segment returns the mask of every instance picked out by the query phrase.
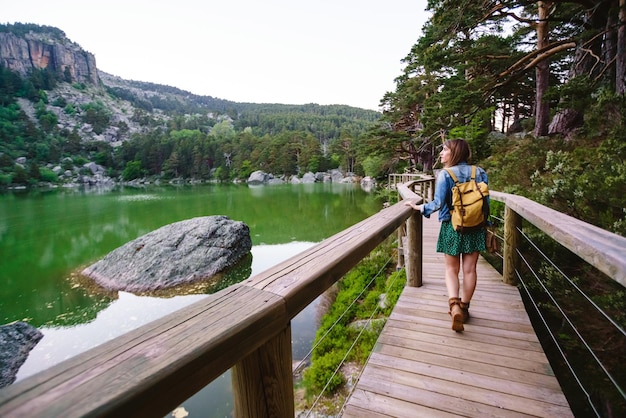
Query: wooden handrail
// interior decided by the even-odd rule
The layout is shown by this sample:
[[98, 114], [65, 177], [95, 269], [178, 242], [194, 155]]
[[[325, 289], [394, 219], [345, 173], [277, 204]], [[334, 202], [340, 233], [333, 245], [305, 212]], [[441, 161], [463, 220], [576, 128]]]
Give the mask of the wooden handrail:
[[515, 241], [514, 225], [519, 225], [518, 216], [526, 220], [581, 258], [626, 288], [626, 238], [551, 209], [524, 197], [500, 192], [492, 191], [490, 195], [491, 199], [502, 202], [510, 212], [505, 212], [505, 248], [503, 276], [505, 281], [515, 279], [511, 277], [507, 278], [507, 271], [513, 271], [514, 265], [507, 269], [507, 264], [516, 264], [516, 245], [509, 242], [507, 246], [507, 225], [511, 225], [509, 236]]
[[294, 414], [290, 321], [301, 311], [402, 225], [414, 213], [412, 209], [399, 202], [266, 271], [205, 298], [196, 303], [132, 331], [41, 372], [0, 390], [0, 416], [14, 417], [145, 416], [163, 416], [232, 367], [236, 416], [255, 417], [288, 417]]

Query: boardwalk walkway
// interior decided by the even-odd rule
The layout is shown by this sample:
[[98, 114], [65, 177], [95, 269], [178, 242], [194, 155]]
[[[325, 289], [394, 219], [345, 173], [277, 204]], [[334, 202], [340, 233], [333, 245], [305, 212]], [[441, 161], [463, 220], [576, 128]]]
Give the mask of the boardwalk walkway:
[[368, 418], [379, 417], [518, 417], [527, 416], [550, 417], [572, 417], [573, 415], [534, 332], [517, 288], [504, 284], [500, 275], [481, 257], [478, 264], [478, 285], [469, 310], [472, 316], [462, 333], [451, 331], [447, 303], [447, 295], [443, 279], [443, 256], [434, 252], [439, 224], [434, 216], [424, 220], [423, 286], [418, 288], [405, 288], [378, 341], [377, 345], [344, 410], [342, 417]]

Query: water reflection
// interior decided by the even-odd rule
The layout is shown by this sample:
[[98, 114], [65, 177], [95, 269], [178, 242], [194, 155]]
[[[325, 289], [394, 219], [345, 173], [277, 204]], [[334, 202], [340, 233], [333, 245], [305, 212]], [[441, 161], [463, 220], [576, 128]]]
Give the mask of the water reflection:
[[[102, 301], [108, 303], [92, 320], [74, 322], [68, 318], [68, 322], [75, 325], [67, 326], [46, 326], [39, 328], [45, 336], [30, 353], [28, 358], [17, 374], [17, 380], [23, 379], [134, 329], [207, 297], [207, 294], [189, 294], [167, 297], [143, 296], [125, 292], [112, 292], [114, 295], [102, 293]], [[231, 373], [228, 371], [180, 405], [190, 416], [215, 417], [228, 417], [232, 415], [233, 401]], [[248, 273], [245, 277], [234, 279], [240, 281], [252, 275], [257, 274], [312, 247], [316, 243], [306, 242], [293, 242], [288, 244], [270, 245], [257, 245], [252, 248]], [[294, 363], [298, 363], [309, 351], [312, 345], [317, 327], [316, 300], [292, 320], [292, 346]], [[79, 315], [90, 316], [86, 311]]]

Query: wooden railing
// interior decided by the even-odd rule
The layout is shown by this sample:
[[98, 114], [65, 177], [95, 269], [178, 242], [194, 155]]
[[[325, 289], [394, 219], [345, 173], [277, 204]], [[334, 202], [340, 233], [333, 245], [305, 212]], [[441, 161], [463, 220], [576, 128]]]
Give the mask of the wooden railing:
[[[516, 272], [519, 268], [520, 262], [518, 254], [518, 245], [521, 241], [520, 234], [522, 227], [522, 219], [526, 220], [549, 236], [615, 281], [626, 287], [626, 238], [574, 218], [549, 208], [524, 197], [495, 191], [490, 191], [490, 199], [505, 203], [504, 220], [503, 281], [509, 284], [517, 284]], [[415, 188], [419, 186], [419, 195], [425, 196], [427, 201], [432, 199], [433, 183], [410, 181], [398, 187], [398, 192], [403, 199], [416, 198], [416, 194], [412, 192]], [[407, 228], [407, 237], [409, 241], [416, 239], [410, 236]], [[421, 274], [416, 274], [412, 277], [421, 277]], [[420, 246], [410, 246], [416, 248], [422, 248]], [[405, 261], [410, 262], [411, 257]], [[403, 242], [401, 237], [398, 242]]]
[[504, 225], [503, 280], [508, 283], [517, 283], [515, 272], [519, 266], [519, 259], [517, 250], [520, 239], [520, 230], [523, 218], [549, 236], [615, 281], [626, 287], [626, 238], [607, 231], [544, 206], [524, 197], [493, 191], [490, 194], [491, 199], [505, 204]]
[[[392, 174], [388, 175], [388, 188], [395, 190], [401, 185], [412, 187], [414, 187], [410, 185], [423, 184], [425, 188], [431, 186], [434, 193], [434, 185], [433, 176], [422, 173], [403, 173], [401, 174]], [[423, 196], [428, 196], [424, 194]]]
[[[294, 417], [291, 335], [290, 322], [293, 318], [409, 219], [415, 224], [422, 216], [400, 202], [333, 236], [305, 251], [262, 273], [207, 297], [196, 303], [148, 324], [39, 373], [0, 390], [0, 417], [57, 417], [107, 416], [162, 417], [232, 367], [234, 406], [236, 417]], [[411, 245], [417, 245], [417, 233], [413, 231]], [[408, 248], [419, 259], [419, 249]], [[413, 192], [407, 190], [407, 195], [419, 199]], [[419, 269], [414, 268], [406, 274], [410, 276]], [[421, 279], [410, 277], [413, 284]]]

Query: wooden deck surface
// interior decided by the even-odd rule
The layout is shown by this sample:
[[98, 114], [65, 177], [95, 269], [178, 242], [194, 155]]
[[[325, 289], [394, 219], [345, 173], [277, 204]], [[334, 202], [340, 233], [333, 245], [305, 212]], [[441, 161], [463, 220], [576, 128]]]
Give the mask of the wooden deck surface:
[[424, 220], [423, 286], [418, 288], [406, 287], [386, 325], [368, 362], [342, 414], [345, 418], [396, 417], [573, 417], [572, 413], [532, 327], [517, 288], [503, 283], [500, 274], [481, 257], [478, 263], [478, 283], [470, 308], [471, 318], [465, 325], [465, 332], [458, 333], [451, 330], [444, 279], [443, 255], [434, 252], [439, 226], [435, 216]]

